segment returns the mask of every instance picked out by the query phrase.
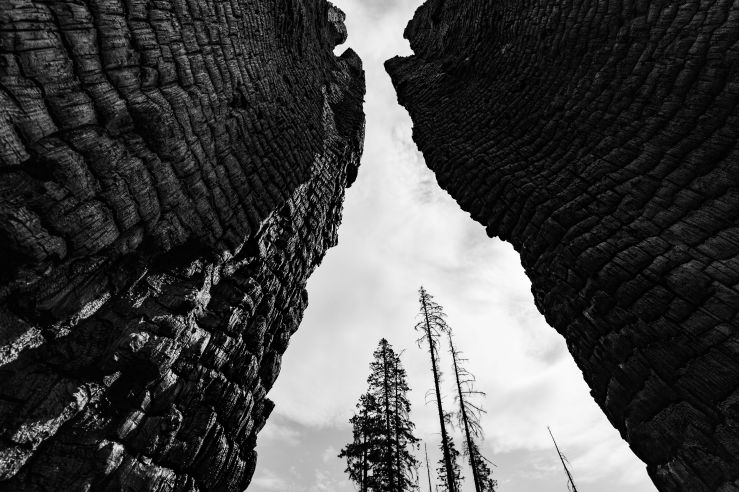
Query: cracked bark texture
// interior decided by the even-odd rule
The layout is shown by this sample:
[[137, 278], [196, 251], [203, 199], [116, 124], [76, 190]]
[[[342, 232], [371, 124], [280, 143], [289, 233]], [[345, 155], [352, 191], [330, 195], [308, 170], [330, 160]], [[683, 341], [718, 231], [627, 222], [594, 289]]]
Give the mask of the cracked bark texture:
[[401, 104], [408, 109], [414, 124], [414, 138], [441, 186], [492, 235], [510, 242], [520, 254], [539, 309], [564, 338], [602, 410], [646, 465], [651, 478], [661, 491], [739, 491], [739, 236], [739, 107], [739, 3], [723, 0], [524, 0], [430, 0], [419, 9], [405, 31], [415, 55], [386, 62]]
[[323, 0], [81, 0], [77, 1], [3, 0], [0, 4], [0, 454], [0, 489], [13, 491], [74, 490], [242, 491], [249, 483], [256, 463], [255, 441], [274, 405], [266, 396], [279, 372], [281, 358], [308, 302], [304, 283], [335, 240], [345, 189], [356, 177], [364, 135], [364, 76], [359, 58], [351, 49], [336, 57], [332, 50], [346, 39], [343, 13]]

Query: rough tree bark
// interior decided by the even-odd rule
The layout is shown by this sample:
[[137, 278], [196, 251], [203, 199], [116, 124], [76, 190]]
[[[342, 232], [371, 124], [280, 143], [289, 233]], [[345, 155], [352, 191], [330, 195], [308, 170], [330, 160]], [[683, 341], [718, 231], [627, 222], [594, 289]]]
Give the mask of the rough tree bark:
[[733, 1], [535, 0], [430, 0], [418, 10], [405, 31], [415, 55], [386, 62], [400, 101], [414, 120], [414, 138], [438, 181], [489, 233], [513, 244], [530, 279], [537, 307], [564, 337], [598, 404], [647, 467], [654, 482], [662, 491], [727, 491], [739, 488], [739, 172], [739, 44], [739, 6]]
[[254, 472], [256, 437], [274, 405], [265, 396], [279, 372], [281, 358], [307, 304], [305, 281], [335, 240], [344, 190], [355, 178], [362, 144], [364, 78], [360, 60], [350, 49], [337, 58], [332, 49], [346, 39], [342, 13], [323, 0], [89, 0], [75, 1], [3, 0], [0, 4], [0, 352], [0, 488], [4, 490], [244, 490]]

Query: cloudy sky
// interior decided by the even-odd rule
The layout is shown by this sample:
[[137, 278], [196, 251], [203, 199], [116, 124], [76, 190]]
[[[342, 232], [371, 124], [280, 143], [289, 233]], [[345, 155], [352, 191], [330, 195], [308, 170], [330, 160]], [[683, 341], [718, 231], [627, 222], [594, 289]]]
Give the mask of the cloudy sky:
[[[566, 492], [565, 478], [545, 426], [550, 425], [573, 468], [576, 484], [581, 492], [655, 492], [642, 463], [631, 452], [591, 398], [581, 374], [567, 352], [564, 341], [535, 309], [528, 280], [511, 245], [486, 237], [483, 227], [472, 221], [436, 183], [411, 138], [411, 122], [405, 110], [397, 104], [392, 85], [382, 66], [385, 58], [411, 52], [402, 30], [422, 0], [333, 0], [347, 15], [348, 43], [362, 58], [367, 78], [366, 114], [367, 128], [364, 155], [357, 182], [348, 190], [338, 246], [329, 251], [322, 265], [308, 282], [310, 307], [283, 360], [282, 372], [270, 394], [277, 407], [258, 439], [259, 462], [249, 492], [350, 492], [355, 490], [343, 474], [344, 464], [337, 458], [340, 448], [352, 438], [348, 422], [360, 393], [365, 392], [369, 361], [379, 339], [385, 336], [403, 356], [411, 387], [412, 417], [417, 426], [416, 435], [427, 442], [433, 471], [437, 466], [439, 433], [434, 407], [423, 400], [432, 383], [427, 354], [416, 346], [413, 328], [418, 310], [417, 289], [423, 284], [445, 308], [459, 347], [469, 359], [468, 368], [477, 376], [479, 389], [486, 391], [483, 453], [499, 466], [493, 470], [501, 492]], [[462, 491], [474, 490], [469, 479]], [[450, 408], [453, 400], [450, 395], [444, 403]], [[447, 388], [451, 381], [447, 368]]]

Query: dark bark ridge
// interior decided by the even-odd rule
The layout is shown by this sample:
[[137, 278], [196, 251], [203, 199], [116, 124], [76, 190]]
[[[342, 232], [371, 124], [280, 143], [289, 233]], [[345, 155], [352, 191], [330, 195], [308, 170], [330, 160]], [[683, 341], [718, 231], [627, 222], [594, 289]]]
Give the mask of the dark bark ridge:
[[598, 404], [647, 467], [660, 491], [726, 491], [739, 489], [739, 220], [739, 109], [739, 6], [731, 1], [533, 0], [430, 0], [419, 9], [405, 31], [415, 55], [385, 62], [401, 102], [414, 122], [414, 138], [441, 186], [492, 235], [510, 242], [520, 254], [539, 310], [564, 337]]
[[328, 248], [336, 243], [344, 192], [356, 176], [364, 136], [364, 75], [359, 58], [351, 49], [336, 57], [332, 50], [346, 39], [343, 13], [324, 0], [215, 1], [211, 0], [104, 0], [60, 1], [10, 0], [0, 2], [0, 408], [0, 490], [242, 490], [249, 484], [256, 462], [255, 441], [274, 405], [266, 396], [279, 372], [281, 359], [307, 305], [305, 282]]

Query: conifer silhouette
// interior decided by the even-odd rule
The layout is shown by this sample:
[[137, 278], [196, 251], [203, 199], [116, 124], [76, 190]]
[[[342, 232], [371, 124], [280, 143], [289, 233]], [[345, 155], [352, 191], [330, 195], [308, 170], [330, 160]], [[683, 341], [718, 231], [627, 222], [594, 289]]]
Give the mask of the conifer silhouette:
[[369, 385], [368, 390], [360, 399], [357, 405], [357, 413], [349, 420], [353, 427], [353, 440], [342, 449], [339, 457], [347, 460], [346, 471], [350, 479], [358, 485], [361, 492], [375, 491], [380, 492], [402, 492], [418, 489], [416, 471], [419, 464], [412, 451], [417, 447], [418, 440], [413, 434], [414, 425], [409, 418], [410, 404], [406, 396], [409, 389], [406, 380], [406, 372], [402, 366], [399, 355], [395, 353], [391, 345], [383, 337], [374, 353], [367, 381]]

